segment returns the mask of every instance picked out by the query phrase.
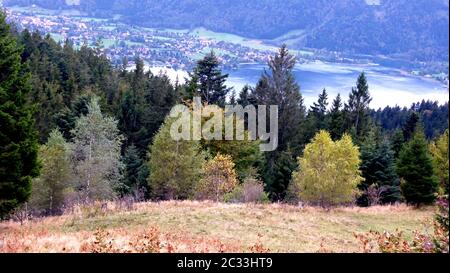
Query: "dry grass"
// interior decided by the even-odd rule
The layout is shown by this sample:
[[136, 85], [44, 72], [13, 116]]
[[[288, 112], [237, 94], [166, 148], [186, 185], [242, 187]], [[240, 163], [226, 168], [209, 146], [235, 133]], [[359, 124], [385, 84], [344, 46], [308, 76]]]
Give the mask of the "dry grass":
[[126, 210], [112, 203], [108, 204], [107, 208], [90, 210], [76, 209], [66, 215], [29, 221], [23, 225], [11, 222], [0, 223], [0, 252], [189, 252], [357, 252], [361, 251], [359, 242], [354, 238], [354, 233], [363, 233], [371, 230], [383, 232], [388, 231], [402, 230], [410, 237], [414, 230], [426, 231], [431, 229], [424, 224], [433, 218], [434, 208], [415, 209], [404, 205], [366, 208], [338, 208], [327, 211], [319, 208], [306, 207], [302, 208], [280, 204], [262, 205], [238, 205], [188, 201], [182, 202], [171, 201], [158, 203], [137, 203], [132, 210]]

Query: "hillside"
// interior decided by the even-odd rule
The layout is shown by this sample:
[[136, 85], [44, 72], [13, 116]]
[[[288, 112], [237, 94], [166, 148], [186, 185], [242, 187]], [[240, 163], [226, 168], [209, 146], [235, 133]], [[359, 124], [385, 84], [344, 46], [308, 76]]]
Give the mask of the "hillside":
[[94, 17], [110, 17], [117, 14], [122, 16], [122, 21], [150, 27], [186, 28], [203, 27], [214, 31], [231, 33], [253, 38], [266, 39], [277, 44], [284, 42], [295, 48], [307, 47], [359, 54], [383, 54], [410, 60], [439, 61], [448, 61], [449, 36], [448, 29], [449, 14], [447, 0], [426, 0], [410, 1], [406, 0], [384, 1], [344, 0], [339, 1], [325, 0], [312, 1], [302, 0], [279, 1], [275, 0], [254, 1], [222, 0], [215, 1], [205, 0], [170, 0], [166, 1], [150, 0], [117, 0], [113, 1], [93, 0], [66, 1], [42, 0], [4, 0], [5, 5], [25, 5], [34, 4], [53, 9], [76, 8]]
[[424, 223], [433, 217], [434, 208], [417, 210], [403, 205], [365, 208], [338, 208], [327, 211], [317, 208], [306, 207], [302, 208], [291, 206], [274, 204], [268, 205], [240, 205], [194, 202], [188, 201], [180, 202], [173, 201], [158, 203], [140, 203], [126, 209], [126, 204], [117, 204], [109, 203], [107, 208], [99, 206], [86, 208], [77, 208], [63, 216], [39, 219], [22, 224], [6, 222], [0, 223], [0, 252], [90, 252], [95, 250], [92, 245], [95, 240], [106, 242], [111, 241], [103, 251], [114, 252], [134, 251], [143, 252], [150, 250], [143, 248], [159, 242], [161, 252], [250, 252], [254, 251], [287, 252], [358, 252], [362, 250], [353, 233], [363, 233], [371, 230], [386, 231], [404, 230], [409, 238], [414, 230], [425, 230]]

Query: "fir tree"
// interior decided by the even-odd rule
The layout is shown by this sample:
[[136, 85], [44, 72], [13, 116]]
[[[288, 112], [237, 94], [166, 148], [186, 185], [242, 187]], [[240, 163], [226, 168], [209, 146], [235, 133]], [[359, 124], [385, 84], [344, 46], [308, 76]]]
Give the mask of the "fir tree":
[[[191, 83], [188, 85], [197, 89], [195, 95], [200, 95], [203, 101], [209, 104], [215, 104], [224, 107], [226, 101], [226, 97], [230, 90], [225, 84], [229, 74], [223, 74], [219, 66], [219, 60], [212, 50], [211, 52], [202, 59], [197, 62], [197, 65], [192, 73], [191, 78]], [[189, 91], [192, 92], [193, 90]]]
[[338, 94], [336, 98], [333, 101], [331, 108], [329, 112], [329, 124], [330, 134], [333, 140], [336, 140], [341, 138], [345, 130], [344, 125], [345, 120], [343, 111], [342, 110], [342, 106], [343, 106], [340, 94]]
[[362, 161], [360, 169], [364, 180], [357, 187], [364, 193], [358, 200], [358, 205], [367, 206], [373, 202], [370, 198], [368, 191], [373, 189], [378, 191], [379, 202], [383, 204], [390, 203], [394, 203], [401, 200], [401, 196], [399, 179], [396, 173], [394, 155], [388, 142], [380, 139], [380, 132], [377, 128], [376, 130], [371, 130], [366, 138], [361, 149], [361, 159]]
[[403, 127], [403, 133], [404, 141], [407, 142], [413, 137], [420, 119], [419, 115], [415, 112], [412, 112], [409, 116], [404, 126]]
[[34, 127], [33, 109], [29, 104], [26, 97], [31, 89], [29, 82], [30, 75], [24, 72], [25, 68], [21, 63], [21, 58], [22, 48], [17, 45], [15, 38], [11, 36], [10, 28], [5, 21], [5, 15], [0, 10], [0, 129], [0, 219], [5, 217], [14, 209], [28, 200], [31, 190], [31, 179], [39, 175], [40, 167], [38, 160], [38, 135]]
[[241, 91], [237, 100], [237, 104], [241, 105], [241, 106], [245, 107], [249, 105], [256, 105], [256, 101], [252, 93], [250, 86], [246, 85], [245, 85]]
[[121, 193], [123, 195], [130, 194], [134, 194], [142, 191], [146, 193], [148, 192], [147, 187], [147, 177], [145, 176], [146, 170], [146, 166], [144, 160], [140, 156], [136, 146], [132, 145], [126, 148], [123, 158], [124, 170]]
[[352, 88], [349, 98], [348, 104], [346, 104], [346, 110], [349, 116], [349, 128], [352, 128], [358, 143], [362, 141], [363, 138], [369, 127], [369, 105], [372, 100], [370, 96], [368, 83], [364, 73], [362, 73], [358, 78], [356, 88]]
[[403, 195], [408, 203], [417, 205], [426, 204], [430, 204], [435, 202], [438, 183], [436, 178], [434, 175], [432, 158], [429, 153], [426, 140], [424, 134], [419, 128], [409, 142], [405, 144], [402, 150], [401, 150], [397, 164], [397, 172], [402, 181], [401, 187]]
[[[278, 199], [283, 198], [286, 193], [287, 187], [291, 179], [292, 169], [290, 173], [285, 170], [290, 169], [291, 162], [295, 162], [295, 156], [301, 154], [302, 146], [305, 142], [302, 132], [305, 119], [305, 109], [299, 85], [296, 83], [293, 71], [296, 62], [296, 58], [290, 54], [285, 45], [283, 45], [275, 56], [268, 62], [270, 72], [264, 71], [253, 93], [257, 104], [262, 105], [278, 105], [279, 129], [279, 145], [277, 151], [266, 153], [266, 163], [263, 175], [269, 191], [273, 199]], [[287, 159], [285, 154], [282, 153], [290, 149], [291, 158]], [[284, 160], [279, 160], [282, 154]], [[288, 164], [281, 167], [282, 163]]]

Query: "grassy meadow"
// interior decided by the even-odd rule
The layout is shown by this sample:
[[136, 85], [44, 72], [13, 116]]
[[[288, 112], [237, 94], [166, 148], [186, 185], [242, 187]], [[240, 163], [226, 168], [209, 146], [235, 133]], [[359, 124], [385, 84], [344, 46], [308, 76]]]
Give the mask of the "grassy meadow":
[[365, 208], [350, 207], [327, 210], [309, 207], [299, 207], [277, 204], [262, 205], [240, 204], [222, 204], [207, 202], [172, 201], [156, 203], [138, 203], [131, 206], [118, 203], [99, 204], [88, 207], [77, 207], [61, 216], [29, 220], [22, 222], [0, 222], [0, 252], [162, 252], [284, 252], [362, 252], [362, 247], [354, 235], [371, 231], [394, 231], [398, 229], [404, 231], [407, 238], [411, 237], [414, 230], [426, 232], [432, 229], [427, 223], [432, 220], [435, 211], [433, 207], [417, 209], [403, 205]]

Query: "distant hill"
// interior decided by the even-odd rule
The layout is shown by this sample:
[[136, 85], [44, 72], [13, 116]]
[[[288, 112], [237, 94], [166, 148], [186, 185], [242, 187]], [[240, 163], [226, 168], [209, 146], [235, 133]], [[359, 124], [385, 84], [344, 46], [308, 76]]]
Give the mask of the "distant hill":
[[107, 17], [117, 14], [121, 15], [125, 22], [151, 27], [189, 28], [204, 27], [214, 31], [232, 33], [251, 38], [267, 39], [279, 43], [285, 42], [294, 48], [307, 47], [359, 54], [380, 54], [399, 57], [410, 60], [433, 61], [449, 61], [449, 0], [314, 0], [257, 0], [244, 1], [240, 0], [74, 0], [4, 0], [4, 5], [27, 5], [34, 4], [53, 9], [76, 8], [97, 17]]

